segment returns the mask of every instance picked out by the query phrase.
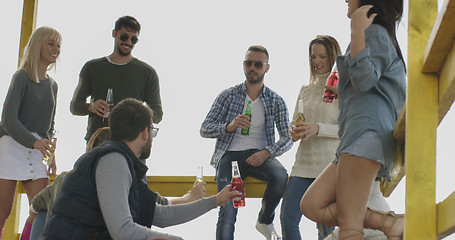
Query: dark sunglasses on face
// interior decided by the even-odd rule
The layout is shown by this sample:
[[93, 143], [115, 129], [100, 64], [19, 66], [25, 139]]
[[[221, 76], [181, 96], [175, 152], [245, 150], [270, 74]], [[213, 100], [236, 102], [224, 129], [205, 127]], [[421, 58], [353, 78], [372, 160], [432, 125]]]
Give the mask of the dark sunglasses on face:
[[157, 136], [159, 128], [155, 128], [155, 127], [148, 126], [148, 129], [149, 131], [152, 130], [152, 137], [155, 138]]
[[[122, 34], [124, 35], [120, 35], [119, 39], [124, 42], [125, 41], [127, 41], [130, 37], [126, 34]], [[135, 44], [138, 42], [138, 38], [134, 36], [132, 38], [131, 36], [131, 41], [134, 45]]]
[[265, 63], [256, 61], [248, 60], [244, 60], [246, 61], [243, 61], [244, 66], [248, 68], [252, 66], [253, 64], [255, 68], [259, 70], [261, 69], [269, 63]]

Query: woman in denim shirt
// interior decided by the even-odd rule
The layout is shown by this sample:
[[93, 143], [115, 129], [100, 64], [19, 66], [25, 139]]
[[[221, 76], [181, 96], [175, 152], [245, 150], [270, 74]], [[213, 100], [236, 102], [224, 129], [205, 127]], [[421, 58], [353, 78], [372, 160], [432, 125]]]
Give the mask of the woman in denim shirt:
[[344, 56], [338, 56], [337, 63], [339, 74], [339, 130], [340, 144], [337, 149], [335, 160], [329, 165], [310, 187], [302, 199], [301, 206], [302, 213], [307, 217], [319, 223], [327, 225], [338, 225], [340, 229], [339, 239], [364, 239], [363, 228], [377, 229], [383, 231], [389, 239], [402, 239], [404, 224], [403, 215], [396, 215], [392, 212], [386, 213], [367, 208], [367, 203], [373, 182], [376, 177], [384, 177], [390, 179], [390, 170], [393, 164], [395, 153], [395, 142], [393, 138], [393, 130], [398, 116], [405, 100], [406, 78], [404, 61], [396, 37], [395, 28], [396, 24], [401, 18], [403, 10], [403, 0], [378, 1], [358, 0], [345, 0], [348, 4], [348, 11], [347, 15], [351, 20], [351, 42]]

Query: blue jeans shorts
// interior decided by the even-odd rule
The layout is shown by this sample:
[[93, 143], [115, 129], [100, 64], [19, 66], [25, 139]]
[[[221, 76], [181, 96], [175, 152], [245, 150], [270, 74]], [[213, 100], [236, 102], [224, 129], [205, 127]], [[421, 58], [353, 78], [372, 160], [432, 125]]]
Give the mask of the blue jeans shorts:
[[[382, 142], [377, 132], [372, 130], [370, 130], [363, 133], [359, 138], [349, 145], [340, 151], [340, 154], [346, 154], [355, 156], [369, 159], [381, 163], [384, 167], [385, 163], [385, 160]], [[338, 164], [338, 157], [333, 162]]]

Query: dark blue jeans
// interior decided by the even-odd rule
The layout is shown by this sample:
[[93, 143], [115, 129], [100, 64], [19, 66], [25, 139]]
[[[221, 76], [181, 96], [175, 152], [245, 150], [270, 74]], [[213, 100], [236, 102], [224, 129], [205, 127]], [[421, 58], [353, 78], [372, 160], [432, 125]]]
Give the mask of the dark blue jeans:
[[[290, 177], [284, 194], [282, 203], [281, 208], [281, 212], [280, 216], [283, 240], [302, 240], [301, 235], [299, 229], [299, 225], [302, 215], [300, 208], [300, 202], [304, 194], [315, 179], [314, 178], [310, 178]], [[318, 231], [318, 239], [321, 240], [325, 238], [328, 234], [332, 232], [334, 228], [319, 224], [316, 224]], [[322, 230], [323, 235], [320, 234]]]
[[[251, 155], [261, 150], [255, 149], [249, 149], [251, 150], [239, 151], [229, 151], [224, 154], [218, 166], [216, 176], [218, 193], [227, 185], [231, 183], [232, 175], [232, 161], [237, 161], [238, 163], [242, 179], [244, 179], [247, 175], [267, 182], [267, 186], [262, 199], [262, 206], [258, 216], [258, 221], [264, 224], [268, 224], [272, 223], [275, 215], [275, 209], [279, 203], [285, 189], [288, 175], [286, 170], [280, 162], [276, 158], [270, 157], [259, 167], [254, 167], [246, 163], [246, 161]], [[219, 213], [216, 232], [216, 240], [232, 240], [234, 236], [235, 225], [237, 213], [237, 208], [233, 208], [232, 199], [226, 204], [220, 208]], [[246, 201], [246, 207], [248, 204]]]
[[41, 234], [43, 232], [45, 223], [46, 223], [47, 211], [42, 211], [44, 212], [39, 212], [36, 216], [33, 222], [32, 226], [29, 240], [37, 240]]

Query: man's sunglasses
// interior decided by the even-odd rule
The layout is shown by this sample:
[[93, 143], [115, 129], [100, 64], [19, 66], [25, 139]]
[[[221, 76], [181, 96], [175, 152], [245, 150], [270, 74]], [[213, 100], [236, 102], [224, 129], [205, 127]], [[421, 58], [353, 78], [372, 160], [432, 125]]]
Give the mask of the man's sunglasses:
[[265, 66], [269, 64], [267, 63], [260, 62], [258, 61], [246, 60], [244, 61], [243, 62], [244, 66], [248, 68], [252, 66], [253, 64], [254, 66], [257, 70], [263, 69], [262, 68]]
[[[124, 34], [120, 35], [119, 39], [124, 42], [125, 41], [126, 41], [130, 38], [127, 34]], [[134, 36], [132, 37], [131, 38], [131, 42], [134, 44], [136, 44], [138, 41], [139, 40], [138, 37]]]
[[159, 128], [155, 128], [155, 127], [148, 126], [149, 132], [151, 128], [152, 130], [152, 136], [154, 139], [157, 135]]

